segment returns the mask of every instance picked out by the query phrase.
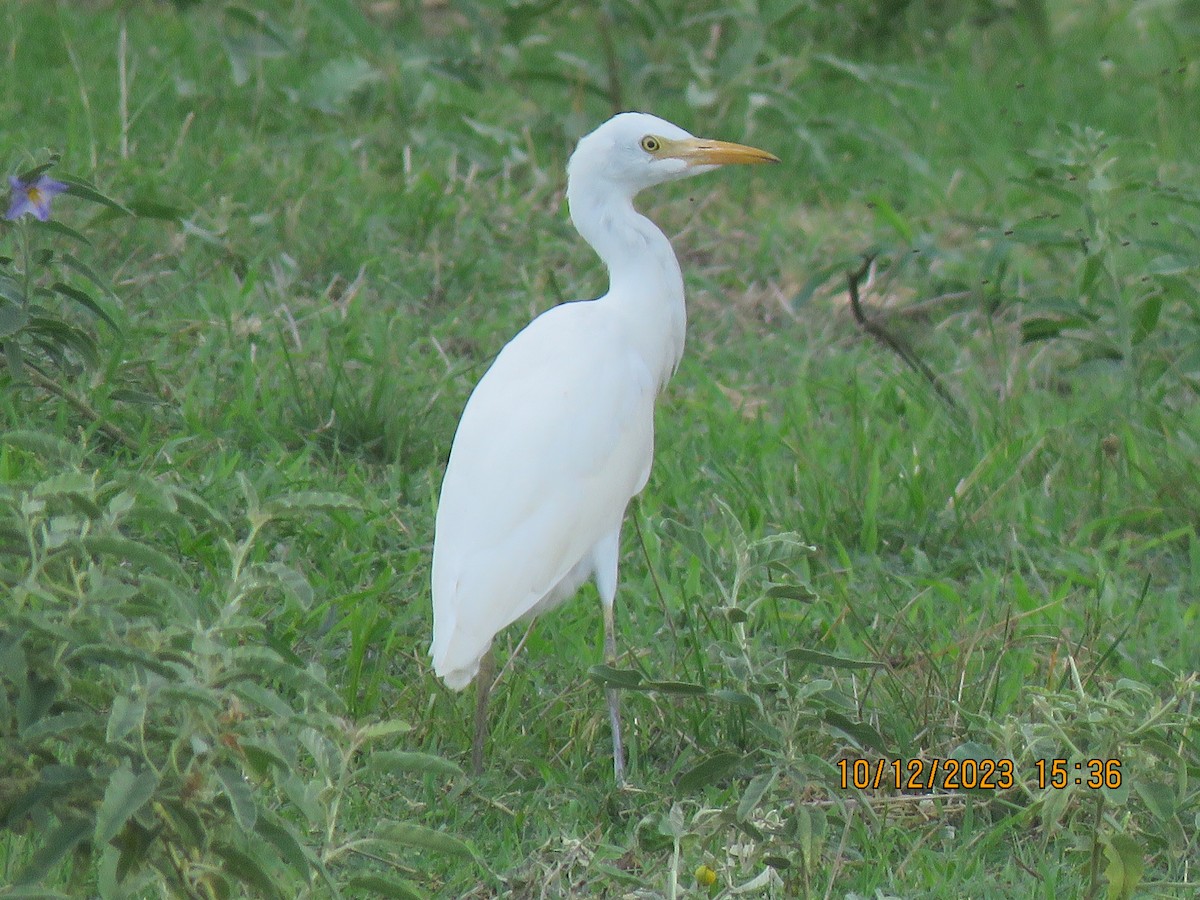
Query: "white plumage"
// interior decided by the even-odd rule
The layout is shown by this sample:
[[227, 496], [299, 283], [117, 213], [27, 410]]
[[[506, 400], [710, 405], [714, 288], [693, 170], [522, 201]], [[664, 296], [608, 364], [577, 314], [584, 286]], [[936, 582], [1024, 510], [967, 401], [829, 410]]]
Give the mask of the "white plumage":
[[[437, 512], [432, 571], [434, 625], [431, 654], [435, 671], [454, 690], [463, 689], [475, 676], [496, 634], [518, 619], [546, 611], [571, 596], [588, 577], [595, 577], [605, 610], [606, 650], [613, 654], [612, 605], [616, 591], [620, 525], [629, 501], [646, 485], [652, 463], [654, 401], [682, 356], [686, 316], [682, 275], [669, 241], [653, 223], [633, 209], [633, 197], [644, 187], [709, 170], [721, 164], [775, 161], [768, 153], [739, 145], [699, 139], [661, 119], [638, 112], [618, 115], [581, 140], [568, 165], [568, 200], [572, 222], [609, 268], [610, 290], [599, 299], [563, 304], [540, 315], [506, 345], [468, 399], [454, 439]], [[616, 773], [622, 775], [616, 696], [610, 692]]]

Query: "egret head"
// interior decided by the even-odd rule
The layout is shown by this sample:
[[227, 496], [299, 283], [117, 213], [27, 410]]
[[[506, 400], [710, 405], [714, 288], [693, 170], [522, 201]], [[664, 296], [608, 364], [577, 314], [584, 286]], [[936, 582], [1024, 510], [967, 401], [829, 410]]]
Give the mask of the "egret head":
[[615, 116], [580, 140], [568, 166], [569, 181], [585, 180], [631, 197], [646, 187], [702, 173], [726, 164], [750, 164], [780, 161], [774, 155], [752, 147], [716, 140], [697, 138], [672, 123], [648, 114], [627, 112]]

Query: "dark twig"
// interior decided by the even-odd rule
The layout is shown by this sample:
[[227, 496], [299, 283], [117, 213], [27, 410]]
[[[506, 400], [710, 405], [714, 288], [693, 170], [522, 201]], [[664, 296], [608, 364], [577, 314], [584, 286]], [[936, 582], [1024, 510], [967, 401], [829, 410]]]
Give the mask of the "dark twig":
[[964, 410], [944, 385], [936, 373], [904, 342], [882, 326], [866, 317], [861, 304], [859, 292], [859, 284], [869, 271], [875, 259], [875, 253], [864, 255], [863, 263], [858, 269], [847, 274], [851, 310], [857, 324], [868, 334], [895, 353], [914, 371], [928, 381], [938, 395], [955, 413], [962, 414]]
[[64, 400], [86, 418], [95, 423], [102, 433], [115, 442], [131, 450], [136, 450], [139, 446], [130, 436], [121, 429], [102, 418], [101, 414], [81, 398], [74, 395], [49, 378], [30, 366], [26, 366], [23, 374], [28, 376], [31, 382]]

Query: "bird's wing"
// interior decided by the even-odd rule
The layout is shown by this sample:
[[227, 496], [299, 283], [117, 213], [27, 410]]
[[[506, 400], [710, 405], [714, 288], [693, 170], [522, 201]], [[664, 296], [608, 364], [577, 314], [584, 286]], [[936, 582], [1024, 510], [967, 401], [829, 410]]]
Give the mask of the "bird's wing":
[[469, 398], [455, 437], [439, 501], [433, 559], [434, 636], [431, 651], [436, 671], [453, 687], [468, 684], [495, 634], [528, 612], [574, 570], [601, 539], [618, 528], [629, 499], [644, 486], [652, 459], [655, 379], [614, 322], [599, 316], [590, 302], [559, 305], [536, 319], [506, 346]]

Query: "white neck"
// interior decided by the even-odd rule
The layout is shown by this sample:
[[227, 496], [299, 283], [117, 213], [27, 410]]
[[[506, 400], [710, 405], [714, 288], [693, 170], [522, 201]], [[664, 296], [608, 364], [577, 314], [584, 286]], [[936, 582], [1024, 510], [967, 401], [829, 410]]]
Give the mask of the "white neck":
[[572, 182], [568, 186], [568, 200], [572, 221], [581, 235], [604, 261], [609, 274], [609, 292], [594, 302], [602, 304], [629, 322], [631, 342], [650, 368], [659, 375], [659, 389], [670, 379], [682, 356], [686, 325], [686, 312], [682, 274], [670, 242], [655, 224], [634, 209], [631, 198], [602, 184], [590, 189]]

